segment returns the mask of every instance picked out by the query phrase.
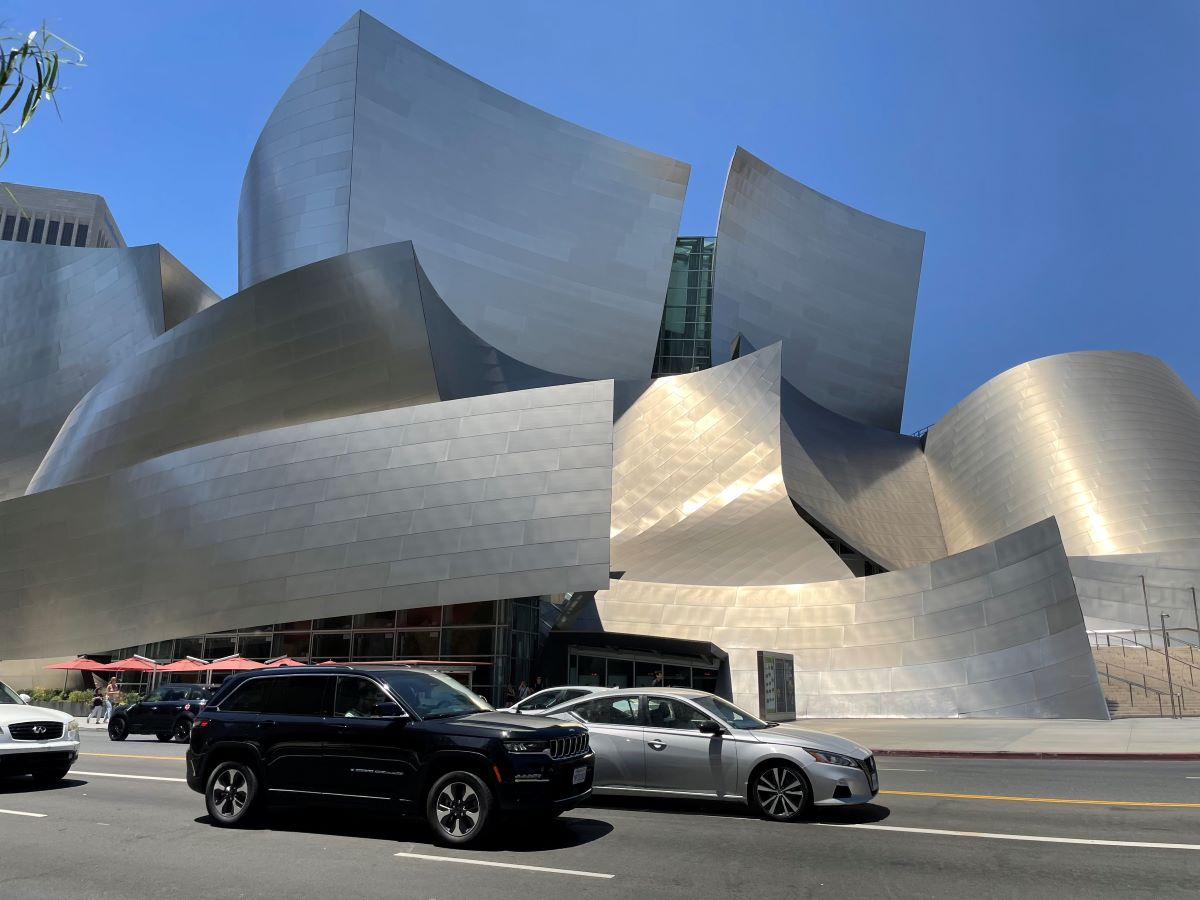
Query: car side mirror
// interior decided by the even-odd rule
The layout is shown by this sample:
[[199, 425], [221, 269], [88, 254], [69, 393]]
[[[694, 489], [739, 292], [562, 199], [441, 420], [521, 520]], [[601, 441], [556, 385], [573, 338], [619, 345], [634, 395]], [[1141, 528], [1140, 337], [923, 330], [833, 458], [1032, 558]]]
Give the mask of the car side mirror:
[[19, 694], [19, 698], [23, 703], [27, 704], [31, 703], [31, 695], [24, 693]]
[[391, 701], [385, 701], [374, 705], [372, 712], [373, 716], [379, 717], [390, 718], [407, 719], [408, 716], [399, 704]]
[[705, 720], [700, 723], [698, 730], [702, 733], [717, 736], [724, 734], [725, 730], [720, 724], [712, 720]]

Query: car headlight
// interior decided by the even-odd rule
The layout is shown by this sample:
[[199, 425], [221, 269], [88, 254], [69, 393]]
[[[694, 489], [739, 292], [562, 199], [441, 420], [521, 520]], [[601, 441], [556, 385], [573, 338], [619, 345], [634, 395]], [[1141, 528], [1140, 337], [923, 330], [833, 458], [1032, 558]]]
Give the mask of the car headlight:
[[79, 722], [74, 717], [67, 722], [66, 729], [69, 732], [79, 732]]
[[509, 753], [542, 753], [546, 751], [547, 747], [547, 741], [505, 741], [504, 746]]
[[812, 756], [818, 762], [858, 769], [860, 767], [858, 761], [845, 755], [811, 748], [804, 748], [806, 752]]

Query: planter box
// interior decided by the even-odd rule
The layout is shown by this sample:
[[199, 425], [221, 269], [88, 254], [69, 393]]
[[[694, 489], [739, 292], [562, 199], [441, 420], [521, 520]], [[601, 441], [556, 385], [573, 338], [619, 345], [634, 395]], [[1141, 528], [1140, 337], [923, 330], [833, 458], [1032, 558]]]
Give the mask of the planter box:
[[79, 718], [85, 718], [91, 710], [91, 702], [49, 701], [32, 701], [30, 705], [36, 707], [53, 709], [65, 712]]

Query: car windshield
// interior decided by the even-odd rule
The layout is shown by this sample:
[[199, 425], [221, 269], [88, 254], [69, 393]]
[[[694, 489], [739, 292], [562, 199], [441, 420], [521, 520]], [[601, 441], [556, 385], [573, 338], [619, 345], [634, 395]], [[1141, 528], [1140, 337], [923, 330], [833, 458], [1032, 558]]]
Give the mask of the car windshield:
[[728, 702], [715, 696], [706, 696], [693, 700], [697, 705], [714, 715], [732, 728], [743, 730], [754, 730], [772, 727], [771, 724], [757, 718]]
[[487, 702], [454, 679], [439, 672], [410, 670], [383, 673], [382, 677], [397, 697], [403, 701], [422, 719], [443, 718], [493, 710]]
[[0, 704], [12, 704], [23, 705], [23, 702], [16, 692], [12, 691], [8, 686], [0, 681]]

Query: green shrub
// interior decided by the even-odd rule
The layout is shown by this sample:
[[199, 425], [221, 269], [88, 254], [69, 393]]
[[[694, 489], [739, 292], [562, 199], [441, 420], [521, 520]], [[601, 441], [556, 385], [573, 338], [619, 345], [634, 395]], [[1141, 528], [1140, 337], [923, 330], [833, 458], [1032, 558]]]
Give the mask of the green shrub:
[[42, 702], [50, 702], [59, 701], [63, 698], [60, 690], [45, 688], [34, 688], [27, 691], [33, 701]]
[[76, 690], [69, 693], [65, 699], [70, 702], [86, 702], [90, 703], [93, 695], [93, 690]]
[[129, 705], [140, 701], [142, 694], [135, 692], [121, 692], [119, 696], [118, 703], [121, 704]]

